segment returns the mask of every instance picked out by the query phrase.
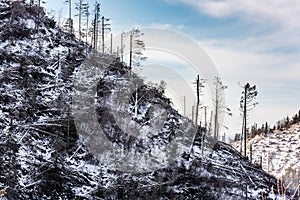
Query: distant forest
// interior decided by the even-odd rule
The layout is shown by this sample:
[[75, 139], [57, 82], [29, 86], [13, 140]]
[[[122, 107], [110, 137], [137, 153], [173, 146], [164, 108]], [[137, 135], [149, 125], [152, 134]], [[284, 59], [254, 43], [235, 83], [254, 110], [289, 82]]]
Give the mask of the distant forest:
[[[257, 135], [265, 134], [269, 133], [273, 133], [274, 130], [279, 130], [283, 131], [284, 129], [288, 129], [291, 125], [296, 124], [300, 122], [300, 109], [296, 114], [291, 117], [288, 116], [278, 121], [275, 125], [271, 126], [270, 126], [268, 122], [265, 123], [260, 126], [262, 127], [258, 127], [258, 124], [254, 123], [255, 124], [251, 126], [250, 133], [248, 128], [247, 132], [251, 134], [248, 134], [248, 138], [252, 138], [256, 136]], [[239, 141], [241, 137], [240, 134], [236, 134], [234, 138], [234, 141]]]

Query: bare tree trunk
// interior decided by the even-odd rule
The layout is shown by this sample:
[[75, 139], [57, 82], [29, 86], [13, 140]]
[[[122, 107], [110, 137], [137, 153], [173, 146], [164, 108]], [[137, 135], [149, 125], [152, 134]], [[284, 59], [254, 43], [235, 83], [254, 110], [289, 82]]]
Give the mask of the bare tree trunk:
[[242, 131], [240, 137], [240, 153], [242, 154], [243, 140], [244, 132], [243, 134], [244, 130], [244, 117], [243, 115], [242, 126]]
[[73, 27], [72, 12], [72, 2], [73, 1], [69, 0], [69, 29], [70, 33], [73, 33]]
[[216, 94], [215, 99], [216, 97], [215, 113], [215, 117], [214, 130], [214, 139], [217, 139], [217, 141], [219, 137], [218, 134], [218, 111], [219, 113], [218, 108], [219, 104], [218, 99], [218, 89], [217, 87], [219, 86], [216, 86]]
[[250, 163], [252, 163], [252, 149], [253, 151], [252, 147], [252, 143], [250, 146]]
[[113, 35], [112, 33], [111, 35], [110, 48], [110, 52], [111, 56], [113, 52], [112, 51], [112, 50], [113, 46], [112, 48], [113, 42], [113, 37], [112, 39]]
[[138, 92], [137, 87], [136, 85], [135, 99], [135, 109], [134, 107], [135, 113], [135, 118], [137, 118], [138, 112]]
[[104, 55], [104, 46], [105, 48], [104, 44], [105, 34], [104, 36], [105, 26], [105, 20], [103, 15], [102, 18], [102, 52]]
[[71, 1], [72, 0], [69, 0], [69, 18], [70, 20], [72, 16], [71, 9], [72, 11], [71, 4], [72, 6]]
[[78, 15], [79, 21], [79, 38], [81, 41], [81, 34], [82, 36], [81, 29], [81, 20], [82, 6], [82, 0], [79, 0], [79, 9], [78, 7], [79, 11]]
[[197, 96], [196, 109], [196, 113], [195, 122], [196, 126], [198, 122], [198, 115], [199, 109], [200, 99], [199, 95], [200, 97], [199, 91], [200, 87], [200, 83], [199, 76], [198, 74], [196, 82], [197, 86]]
[[207, 106], [204, 106], [204, 110], [205, 108], [204, 113], [204, 124], [205, 132], [207, 132]]
[[124, 32], [122, 32], [121, 35], [121, 46], [120, 51], [121, 57], [121, 61], [123, 64], [123, 47], [124, 49], [123, 44], [123, 40]]
[[95, 15], [93, 27], [93, 40], [94, 44], [93, 45], [95, 50], [97, 50], [97, 40], [96, 37], [97, 39], [96, 34], [96, 28], [97, 24], [96, 26], [97, 20], [97, 15], [95, 12]]
[[97, 50], [98, 48], [98, 31], [99, 33], [98, 27], [99, 29], [98, 25], [99, 13], [100, 7], [99, 3], [97, 3], [95, 9], [95, 14], [93, 28], [93, 33], [94, 45], [94, 49]]
[[[86, 44], [88, 44], [88, 36], [89, 22], [89, 15], [88, 14], [86, 15], [87, 19], [86, 17], [87, 22], [86, 27], [86, 35], [85, 33], [86, 40]], [[88, 53], [88, 48], [86, 48], [86, 56]]]
[[244, 149], [244, 155], [246, 158], [246, 148], [247, 132], [247, 89], [248, 89], [247, 85], [245, 85], [244, 96], [245, 99], [244, 104], [244, 128], [243, 126], [244, 130], [244, 146], [245, 144]]
[[194, 115], [195, 105], [193, 105], [192, 108], [192, 123], [194, 123]]
[[186, 96], [184, 96], [184, 116], [186, 116]]
[[130, 57], [129, 66], [131, 71], [132, 65], [132, 59], [133, 51], [132, 53], [133, 46], [132, 48], [133, 44], [132, 45], [133, 41], [133, 30], [130, 34]]

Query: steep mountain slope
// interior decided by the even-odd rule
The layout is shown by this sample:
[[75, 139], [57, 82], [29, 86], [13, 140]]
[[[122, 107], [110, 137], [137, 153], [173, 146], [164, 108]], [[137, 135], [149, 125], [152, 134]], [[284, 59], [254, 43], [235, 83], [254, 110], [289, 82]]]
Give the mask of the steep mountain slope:
[[[289, 128], [284, 128], [280, 130], [275, 130], [266, 134], [257, 135], [254, 138], [248, 139], [247, 144], [248, 155], [250, 158], [250, 146], [252, 143], [252, 155], [254, 163], [260, 163], [262, 159], [262, 168], [266, 171], [280, 179], [283, 178], [286, 185], [290, 184], [289, 186], [295, 189], [300, 183], [300, 123], [291, 125]], [[239, 142], [232, 144], [237, 149], [239, 149]]]
[[[197, 137], [192, 150], [180, 156], [176, 160], [164, 168], [145, 173], [127, 173], [112, 169], [100, 162], [96, 153], [85, 142], [84, 135], [79, 134], [80, 127], [76, 126], [76, 121], [71, 114], [72, 106], [74, 80], [89, 51], [89, 47], [81, 41], [77, 40], [73, 35], [63, 32], [55, 26], [55, 22], [45, 16], [43, 9], [35, 6], [30, 7], [18, 1], [0, 0], [0, 45], [1, 49], [0, 72], [0, 157], [0, 189], [5, 188], [6, 193], [3, 199], [163, 199], [254, 199], [264, 197], [272, 198], [272, 187], [277, 195], [276, 179], [259, 169], [254, 168], [251, 164], [230, 146], [220, 142], [209, 152], [205, 158], [201, 159], [201, 142]], [[169, 100], [164, 96], [162, 91], [155, 87], [142, 85], [137, 91], [145, 97], [139, 104], [134, 116], [127, 123], [137, 122], [143, 124], [142, 131], [148, 132], [147, 121], [150, 115], [157, 116], [156, 110], [150, 110], [151, 105], [168, 110], [163, 125], [163, 130], [149, 140], [141, 140], [128, 134], [132, 132], [111, 131], [115, 125], [109, 116], [113, 110], [119, 107], [125, 110], [134, 110], [134, 100], [124, 101], [122, 105], [116, 105], [116, 100], [111, 95], [115, 93], [115, 84], [121, 81], [128, 86], [132, 83], [120, 79], [120, 73], [131, 73], [126, 65], [110, 55], [91, 53], [89, 60], [94, 60], [91, 66], [100, 69], [99, 78], [101, 80], [97, 86], [96, 104], [98, 121], [107, 137], [118, 146], [142, 152], [150, 148], [165, 144], [178, 135], [177, 128], [183, 124], [187, 124], [186, 132], [196, 129], [191, 125], [172, 108]], [[111, 105], [111, 110], [104, 110], [103, 104]], [[88, 87], [90, 81], [84, 79]], [[152, 129], [159, 129], [155, 125]], [[80, 108], [85, 111], [85, 106]]]
[[[206, 199], [237, 199], [246, 198], [251, 199], [272, 197], [272, 189], [277, 194], [276, 183], [276, 179], [251, 165], [248, 161], [229, 145], [220, 142], [215, 145], [213, 149], [209, 150], [207, 155], [201, 160], [201, 134], [199, 134], [190, 153], [188, 152], [180, 156], [177, 160], [166, 167], [152, 172], [140, 173], [123, 173], [119, 171], [113, 171], [109, 170], [103, 173], [104, 177], [109, 176], [108, 183], [94, 191], [103, 198], [113, 197], [117, 199]], [[126, 66], [120, 65], [117, 62], [112, 65], [106, 67], [100, 81], [97, 89], [98, 105], [99, 122], [103, 127], [105, 135], [117, 144], [120, 144], [120, 148], [125, 148], [129, 151], [133, 148], [134, 151], [142, 151], [151, 150], [152, 146], [158, 147], [162, 144], [168, 143], [169, 138], [176, 134], [173, 129], [183, 124], [185, 120], [178, 115], [170, 106], [165, 98], [160, 93], [150, 86], [139, 87], [138, 94], [146, 98], [139, 105], [137, 112], [139, 115], [132, 118], [135, 121], [140, 121], [143, 125], [145, 120], [147, 120], [147, 108], [151, 107], [150, 104], [158, 103], [168, 110], [170, 118], [166, 117], [166, 127], [163, 133], [159, 134], [155, 140], [140, 140], [133, 136], [129, 136], [117, 127], [110, 106], [123, 108], [114, 103], [108, 107], [103, 106], [105, 101], [114, 102], [116, 97], [112, 97], [115, 87], [116, 82], [120, 82], [120, 77], [128, 70]], [[125, 107], [132, 108], [133, 102], [129, 101]], [[127, 83], [122, 82], [126, 79], [121, 79], [121, 83], [127, 85], [126, 89], [130, 88]], [[88, 80], [86, 85], [91, 85]], [[101, 145], [96, 142], [96, 147]], [[130, 120], [125, 122], [131, 124]], [[139, 163], [143, 166], [143, 161]], [[122, 96], [118, 98], [126, 98]]]
[[[72, 75], [75, 68], [84, 60], [87, 48], [83, 42], [79, 41], [72, 35], [63, 32], [55, 27], [55, 22], [45, 17], [44, 10], [39, 7], [26, 5], [16, 1], [0, 1], [0, 45], [1, 51], [0, 58], [0, 88], [1, 92], [0, 99], [0, 140], [1, 146], [0, 153], [1, 157], [0, 182], [1, 188], [7, 187], [7, 199], [38, 199], [44, 196], [66, 196], [68, 192], [67, 178], [62, 175], [68, 172], [72, 176], [70, 169], [64, 169], [62, 165], [65, 155], [76, 146], [78, 137], [75, 133], [75, 127], [68, 114], [70, 103], [72, 84]], [[81, 178], [80, 173], [73, 177]], [[36, 191], [45, 191], [42, 194]]]

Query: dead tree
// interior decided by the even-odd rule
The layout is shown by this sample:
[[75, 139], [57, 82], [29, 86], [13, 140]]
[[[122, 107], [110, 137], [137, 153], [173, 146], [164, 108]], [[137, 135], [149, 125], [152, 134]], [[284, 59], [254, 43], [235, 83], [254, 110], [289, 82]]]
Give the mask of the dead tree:
[[231, 110], [227, 107], [225, 105], [224, 90], [227, 89], [227, 86], [223, 84], [220, 78], [219, 77], [215, 77], [214, 83], [215, 87], [215, 92], [214, 105], [215, 109], [214, 114], [214, 138], [215, 140], [219, 140], [219, 131], [220, 123], [219, 121], [221, 113], [223, 113], [227, 114], [231, 116], [232, 115]]
[[105, 42], [105, 33], [111, 30], [111, 28], [109, 26], [112, 24], [106, 23], [111, 19], [105, 18], [103, 15], [101, 19], [101, 23], [102, 29], [101, 28], [102, 40], [102, 53], [104, 54], [105, 45], [104, 40]]
[[201, 89], [204, 88], [204, 80], [202, 79], [200, 79], [199, 75], [197, 75], [196, 82], [195, 81], [196, 87], [196, 91], [197, 99], [195, 111], [195, 123], [197, 126], [198, 122], [199, 115], [200, 97]]
[[69, 33], [73, 33], [74, 29], [73, 31], [73, 26], [72, 11], [72, 0], [67, 0], [63, 3], [68, 4], [69, 15], [67, 20], [66, 23], [65, 27], [66, 29]]
[[98, 38], [99, 31], [100, 15], [100, 3], [96, 2], [94, 10], [94, 17], [92, 23], [92, 41], [93, 47], [96, 51], [97, 50]]

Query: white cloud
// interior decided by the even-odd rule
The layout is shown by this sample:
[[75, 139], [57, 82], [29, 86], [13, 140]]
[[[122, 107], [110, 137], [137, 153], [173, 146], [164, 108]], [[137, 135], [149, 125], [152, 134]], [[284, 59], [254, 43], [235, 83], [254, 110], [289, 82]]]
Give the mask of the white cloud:
[[242, 0], [175, 0], [175, 1], [187, 4], [192, 6], [198, 9], [202, 13], [215, 17], [221, 17], [240, 16], [241, 18], [245, 17], [250, 20], [259, 21], [264, 20], [268, 20], [271, 22], [278, 23], [289, 26], [294, 25], [298, 27], [300, 26], [297, 19], [300, 19], [300, 4], [298, 0]]
[[[299, 35], [300, 25], [299, 21], [300, 17], [300, 4], [299, 0], [174, 0], [174, 2], [183, 3], [197, 9], [200, 13], [205, 14], [210, 17], [225, 19], [232, 17], [239, 20], [239, 23], [242, 28], [246, 26], [249, 31], [248, 33], [243, 32], [243, 37], [239, 37], [240, 41], [237, 41], [235, 45], [239, 45], [243, 48], [250, 48], [250, 50], [259, 51], [293, 51], [291, 50], [299, 51], [300, 41], [300, 33]], [[239, 32], [239, 28], [235, 28], [232, 32]], [[171, 1], [167, 0], [165, 1], [169, 2]]]
[[164, 24], [156, 23], [152, 23], [151, 22], [150, 27], [158, 28], [167, 29], [171, 29], [179, 31], [183, 31], [181, 30], [186, 29], [188, 28], [186, 26], [182, 24], [177, 25], [167, 24], [169, 23]]

